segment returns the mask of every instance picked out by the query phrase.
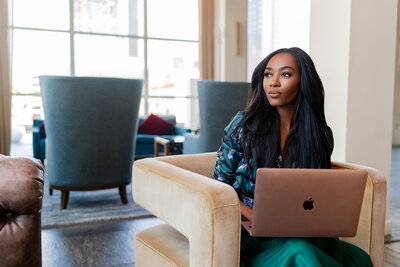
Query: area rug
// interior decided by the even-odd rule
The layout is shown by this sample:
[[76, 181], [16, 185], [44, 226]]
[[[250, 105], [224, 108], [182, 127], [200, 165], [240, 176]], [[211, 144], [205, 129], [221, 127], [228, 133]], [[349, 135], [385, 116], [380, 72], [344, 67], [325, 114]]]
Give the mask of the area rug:
[[120, 198], [119, 192], [117, 188], [104, 190], [88, 191], [70, 191], [67, 209], [60, 211], [61, 193], [57, 190], [53, 190], [53, 194], [49, 196], [48, 186], [45, 184], [42, 212], [42, 229], [48, 229], [85, 224], [111, 222], [138, 218], [151, 217], [151, 214], [133, 202], [131, 189], [131, 185], [127, 185], [128, 204], [123, 205]]

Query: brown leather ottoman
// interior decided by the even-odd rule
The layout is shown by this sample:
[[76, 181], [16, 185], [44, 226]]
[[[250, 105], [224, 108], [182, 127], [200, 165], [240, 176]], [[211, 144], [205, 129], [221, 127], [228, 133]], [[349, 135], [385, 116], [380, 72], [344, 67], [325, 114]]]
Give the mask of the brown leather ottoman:
[[38, 160], [27, 158], [13, 158], [0, 155], [0, 266], [17, 266], [19, 267], [28, 266], [32, 267], [41, 266], [41, 214], [43, 191], [43, 168], [41, 164]]

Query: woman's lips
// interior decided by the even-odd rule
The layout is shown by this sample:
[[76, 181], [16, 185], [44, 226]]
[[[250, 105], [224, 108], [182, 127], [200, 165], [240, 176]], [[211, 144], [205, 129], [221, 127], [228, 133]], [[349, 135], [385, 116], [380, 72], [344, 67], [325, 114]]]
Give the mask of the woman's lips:
[[276, 98], [279, 97], [281, 93], [276, 91], [272, 91], [267, 94], [272, 98]]

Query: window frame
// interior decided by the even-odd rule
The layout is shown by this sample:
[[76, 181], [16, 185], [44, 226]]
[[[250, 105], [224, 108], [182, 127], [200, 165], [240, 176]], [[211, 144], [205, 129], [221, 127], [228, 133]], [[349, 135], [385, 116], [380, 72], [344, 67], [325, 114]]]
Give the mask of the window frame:
[[[147, 0], [143, 0], [143, 10], [144, 14], [143, 18], [144, 28], [143, 36], [126, 34], [116, 34], [95, 32], [77, 31], [74, 28], [74, 0], [68, 0], [69, 4], [69, 30], [59, 30], [43, 28], [15, 26], [12, 18], [14, 14], [13, 3], [14, 5], [14, 0], [8, 0], [10, 8], [10, 17], [8, 26], [10, 33], [10, 48], [11, 62], [13, 62], [13, 47], [12, 38], [14, 30], [22, 30], [52, 32], [69, 33], [70, 51], [70, 66], [69, 75], [75, 76], [75, 35], [80, 34], [100, 36], [104, 36], [128, 38], [143, 40], [144, 44], [144, 50], [143, 83], [142, 103], [144, 104], [144, 114], [146, 117], [149, 113], [149, 99], [155, 99], [159, 98], [164, 99], [175, 99], [182, 98], [190, 100], [198, 98], [194, 95], [179, 96], [171, 95], [149, 95], [148, 66], [148, 42], [154, 40], [164, 41], [183, 42], [195, 43], [200, 45], [199, 38], [196, 40], [169, 38], [160, 38], [148, 36], [147, 28], [148, 26], [148, 18]], [[40, 93], [20, 93], [12, 91], [12, 97], [17, 96], [33, 96], [40, 97]], [[34, 84], [34, 86], [39, 86], [39, 84]], [[200, 54], [199, 59], [200, 61]]]

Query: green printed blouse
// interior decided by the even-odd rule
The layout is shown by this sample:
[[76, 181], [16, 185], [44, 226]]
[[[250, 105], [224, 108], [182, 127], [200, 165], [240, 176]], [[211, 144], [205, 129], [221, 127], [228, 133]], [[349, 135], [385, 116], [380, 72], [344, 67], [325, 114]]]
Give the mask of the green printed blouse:
[[[243, 113], [239, 112], [225, 129], [225, 135], [222, 141], [222, 145], [217, 152], [217, 160], [213, 178], [226, 183], [232, 186], [236, 190], [241, 201], [252, 208], [253, 204], [255, 184], [255, 177], [257, 169], [254, 160], [250, 160], [251, 168], [249, 166], [244, 155], [241, 137], [242, 137], [243, 130], [239, 123], [243, 117]], [[281, 167], [281, 157], [279, 157], [276, 163], [276, 167]]]

